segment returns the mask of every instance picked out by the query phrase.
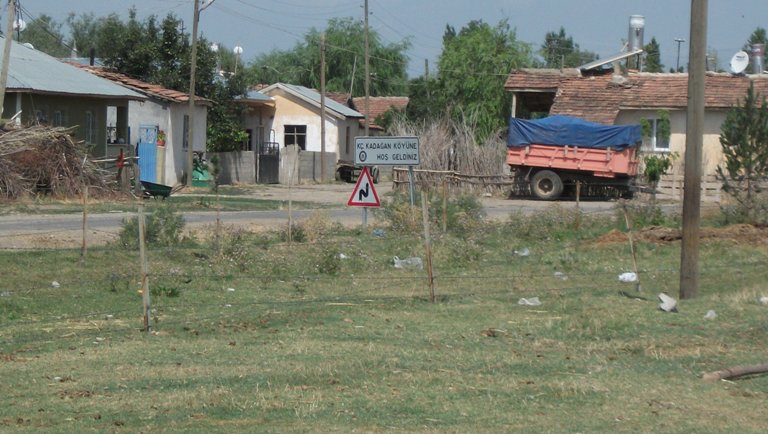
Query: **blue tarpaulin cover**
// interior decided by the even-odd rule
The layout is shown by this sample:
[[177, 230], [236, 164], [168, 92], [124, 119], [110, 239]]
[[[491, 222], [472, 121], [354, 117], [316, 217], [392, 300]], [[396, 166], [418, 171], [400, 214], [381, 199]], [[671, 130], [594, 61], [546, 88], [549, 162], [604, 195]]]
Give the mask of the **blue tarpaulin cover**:
[[614, 125], [610, 126], [589, 122], [578, 118], [558, 115], [536, 120], [527, 120], [511, 118], [508, 139], [508, 147], [535, 144], [539, 144], [559, 146], [575, 146], [593, 148], [609, 148], [619, 150], [629, 147], [637, 146], [642, 140], [642, 129], [640, 125]]

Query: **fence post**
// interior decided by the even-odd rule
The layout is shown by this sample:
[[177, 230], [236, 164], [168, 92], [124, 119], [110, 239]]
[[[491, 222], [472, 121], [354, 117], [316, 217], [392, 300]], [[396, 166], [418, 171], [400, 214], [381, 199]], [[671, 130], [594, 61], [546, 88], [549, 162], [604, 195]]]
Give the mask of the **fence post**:
[[139, 236], [139, 243], [141, 267], [141, 287], [143, 304], [144, 324], [144, 332], [151, 332], [151, 320], [150, 322], [151, 309], [149, 288], [148, 275], [148, 265], [145, 246], [145, 223], [144, 208], [143, 204], [139, 204], [138, 210]]
[[422, 190], [421, 194], [422, 204], [422, 211], [424, 228], [426, 257], [427, 265], [428, 281], [430, 293], [430, 300], [433, 304], [436, 300], [434, 286], [434, 279], [432, 263], [432, 259], [431, 242], [429, 229], [428, 206], [427, 202], [428, 200], [427, 194]]

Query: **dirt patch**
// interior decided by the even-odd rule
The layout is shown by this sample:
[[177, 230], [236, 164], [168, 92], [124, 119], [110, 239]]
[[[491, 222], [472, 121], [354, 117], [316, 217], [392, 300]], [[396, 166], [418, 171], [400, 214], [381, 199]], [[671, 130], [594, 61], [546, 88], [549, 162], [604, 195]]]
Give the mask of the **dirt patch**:
[[[700, 240], [726, 240], [741, 243], [756, 245], [768, 244], [768, 227], [764, 227], [742, 224], [719, 228], [705, 227], [700, 229]], [[650, 227], [637, 231], [633, 232], [633, 240], [661, 244], [679, 241], [683, 238], [681, 229], [662, 227]], [[600, 245], [604, 244], [623, 243], [628, 242], [628, 234], [614, 229], [606, 234], [596, 239], [595, 244]]]

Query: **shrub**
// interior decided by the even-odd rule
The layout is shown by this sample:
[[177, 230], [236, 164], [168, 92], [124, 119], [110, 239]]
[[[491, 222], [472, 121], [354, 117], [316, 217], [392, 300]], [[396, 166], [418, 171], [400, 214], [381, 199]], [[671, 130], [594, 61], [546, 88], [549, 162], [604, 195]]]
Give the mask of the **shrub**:
[[[171, 206], [165, 205], [160, 205], [150, 214], [146, 215], [145, 220], [145, 241], [147, 245], [164, 246], [166, 247], [179, 245], [182, 241], [182, 236], [185, 223], [184, 217], [173, 210]], [[121, 230], [119, 234], [119, 242], [122, 246], [134, 249], [138, 249], [139, 245], [139, 229], [138, 216], [134, 217], [123, 219]]]

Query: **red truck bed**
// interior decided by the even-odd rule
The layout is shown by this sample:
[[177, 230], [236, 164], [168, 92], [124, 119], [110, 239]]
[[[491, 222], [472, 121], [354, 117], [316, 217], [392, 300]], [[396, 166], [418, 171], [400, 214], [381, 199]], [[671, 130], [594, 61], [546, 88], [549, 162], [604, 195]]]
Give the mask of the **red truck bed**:
[[603, 149], [572, 146], [555, 146], [535, 144], [508, 147], [507, 164], [511, 166], [525, 166], [587, 172], [591, 172], [594, 176], [608, 178], [612, 178], [618, 175], [635, 176], [638, 171], [638, 161], [636, 155], [637, 147], [630, 147], [617, 151], [610, 148]]

